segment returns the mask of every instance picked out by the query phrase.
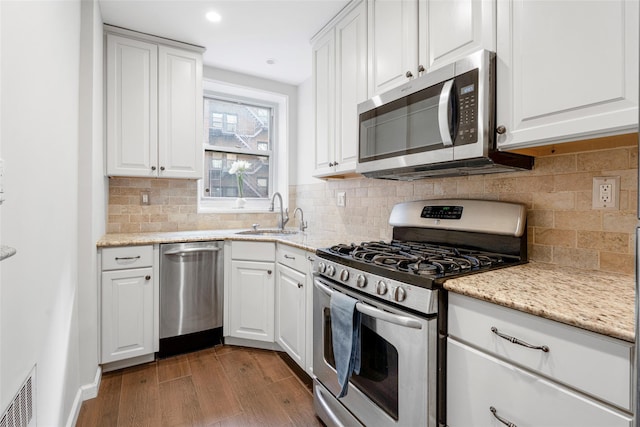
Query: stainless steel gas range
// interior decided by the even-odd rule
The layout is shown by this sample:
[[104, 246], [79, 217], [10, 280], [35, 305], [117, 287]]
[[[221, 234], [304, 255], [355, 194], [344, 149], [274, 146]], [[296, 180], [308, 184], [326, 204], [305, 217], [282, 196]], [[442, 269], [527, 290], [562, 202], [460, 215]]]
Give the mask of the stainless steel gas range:
[[[441, 285], [449, 278], [520, 264], [527, 261], [526, 210], [524, 205], [494, 201], [446, 199], [402, 203], [394, 206], [388, 222], [395, 228], [390, 242], [375, 241], [358, 244], [337, 244], [331, 247], [317, 250], [314, 278], [314, 403], [318, 416], [329, 426], [446, 426], [445, 388], [446, 384], [446, 294]], [[359, 320], [359, 370], [350, 375], [345, 396], [337, 398], [342, 388], [338, 380], [333, 344], [331, 301], [338, 293], [353, 298]]]

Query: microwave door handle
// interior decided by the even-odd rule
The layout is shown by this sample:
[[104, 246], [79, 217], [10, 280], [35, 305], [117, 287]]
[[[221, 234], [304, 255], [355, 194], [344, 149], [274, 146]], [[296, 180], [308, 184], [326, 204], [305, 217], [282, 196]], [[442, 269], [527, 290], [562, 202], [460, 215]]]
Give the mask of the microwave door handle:
[[452, 94], [454, 80], [452, 79], [444, 83], [444, 84], [440, 94], [438, 109], [438, 118], [439, 128], [444, 147], [451, 147], [453, 143], [452, 137], [449, 124], [450, 121], [448, 111], [449, 113], [449, 106]]

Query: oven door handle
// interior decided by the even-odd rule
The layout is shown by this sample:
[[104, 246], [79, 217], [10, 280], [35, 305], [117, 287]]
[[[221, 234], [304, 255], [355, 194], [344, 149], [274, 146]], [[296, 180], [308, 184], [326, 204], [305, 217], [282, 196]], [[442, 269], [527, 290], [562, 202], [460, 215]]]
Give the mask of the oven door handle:
[[[403, 327], [407, 327], [415, 329], [422, 329], [422, 323], [412, 318], [391, 313], [360, 302], [355, 305], [356, 310], [361, 313], [377, 319], [398, 325]], [[314, 281], [314, 285], [320, 290], [329, 296], [333, 294], [332, 290], [316, 278]]]

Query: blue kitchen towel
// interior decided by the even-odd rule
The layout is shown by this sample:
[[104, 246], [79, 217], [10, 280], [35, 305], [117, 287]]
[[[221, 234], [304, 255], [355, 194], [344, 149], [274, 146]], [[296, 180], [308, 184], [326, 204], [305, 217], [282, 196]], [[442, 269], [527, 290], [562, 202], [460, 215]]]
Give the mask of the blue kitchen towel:
[[360, 368], [360, 314], [356, 309], [357, 300], [341, 293], [342, 292], [333, 291], [330, 303], [331, 323], [332, 340], [334, 357], [338, 379], [341, 391], [338, 397], [342, 397], [346, 395], [348, 390], [348, 381], [353, 373], [359, 374]]

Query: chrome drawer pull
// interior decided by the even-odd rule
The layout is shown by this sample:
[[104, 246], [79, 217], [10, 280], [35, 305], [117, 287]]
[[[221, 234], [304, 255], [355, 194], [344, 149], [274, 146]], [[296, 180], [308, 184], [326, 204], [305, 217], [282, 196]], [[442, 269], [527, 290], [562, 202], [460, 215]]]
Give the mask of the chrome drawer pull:
[[286, 254], [285, 253], [284, 258], [288, 259], [295, 260], [295, 257], [294, 256], [290, 256]]
[[139, 259], [142, 257], [140, 256], [131, 256], [129, 257], [115, 257], [115, 259], [116, 261], [121, 260], [134, 260]]
[[544, 352], [549, 352], [549, 347], [544, 345], [542, 346], [536, 346], [529, 344], [514, 337], [500, 333], [496, 327], [491, 327], [491, 332], [508, 341], [512, 343], [516, 344], [532, 349], [540, 350]]
[[497, 410], [493, 406], [489, 406], [491, 407], [489, 408], [495, 418], [500, 422], [505, 425], [509, 427], [517, 427], [516, 424], [512, 423], [505, 419], [497, 415]]

